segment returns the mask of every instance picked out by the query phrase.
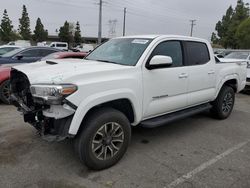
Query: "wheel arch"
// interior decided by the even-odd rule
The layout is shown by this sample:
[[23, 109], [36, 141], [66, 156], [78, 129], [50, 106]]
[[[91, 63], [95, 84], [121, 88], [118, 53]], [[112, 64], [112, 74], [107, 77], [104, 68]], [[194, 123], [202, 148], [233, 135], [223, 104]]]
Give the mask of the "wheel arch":
[[121, 95], [119, 94], [102, 96], [98, 95], [95, 97], [91, 96], [91, 100], [84, 100], [78, 107], [73, 118], [71, 125], [70, 124], [69, 134], [74, 135], [76, 135], [82, 125], [82, 123], [88, 116], [91, 113], [95, 110], [99, 108], [106, 107], [110, 107], [122, 112], [127, 117], [131, 124], [137, 124], [139, 121], [142, 112], [140, 106], [141, 106], [135, 96], [135, 95], [127, 93], [125, 95], [125, 93]]
[[236, 75], [233, 75], [229, 76], [223, 79], [220, 84], [218, 88], [219, 88], [216, 93], [216, 97], [215, 97], [216, 99], [218, 95], [221, 90], [224, 86], [228, 86], [233, 88], [234, 92], [237, 93], [238, 91], [239, 82]]

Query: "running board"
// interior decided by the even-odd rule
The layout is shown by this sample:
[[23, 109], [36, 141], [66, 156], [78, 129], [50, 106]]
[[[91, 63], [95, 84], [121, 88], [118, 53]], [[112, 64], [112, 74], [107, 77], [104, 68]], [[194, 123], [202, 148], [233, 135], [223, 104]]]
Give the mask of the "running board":
[[169, 123], [174, 122], [174, 121], [183, 119], [196, 114], [200, 113], [209, 109], [211, 109], [212, 105], [208, 103], [209, 104], [205, 104], [190, 108], [186, 109], [176, 112], [171, 113], [166, 115], [161, 116], [146, 120], [145, 120], [141, 122], [141, 126], [147, 128], [153, 128], [157, 127], [162, 126]]

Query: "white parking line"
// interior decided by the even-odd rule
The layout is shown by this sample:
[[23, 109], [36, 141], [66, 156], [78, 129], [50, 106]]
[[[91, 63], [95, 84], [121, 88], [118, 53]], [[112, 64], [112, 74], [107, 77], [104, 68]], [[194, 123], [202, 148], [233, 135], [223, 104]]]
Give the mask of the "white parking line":
[[215, 163], [219, 160], [225, 157], [230, 154], [236, 150], [240, 149], [248, 143], [249, 143], [249, 139], [248, 141], [243, 142], [229, 149], [223, 153], [219, 155], [218, 155], [214, 158], [202, 164], [193, 170], [182, 176], [171, 183], [166, 187], [172, 188], [175, 187], [180, 184], [191, 178], [198, 173], [202, 171]]

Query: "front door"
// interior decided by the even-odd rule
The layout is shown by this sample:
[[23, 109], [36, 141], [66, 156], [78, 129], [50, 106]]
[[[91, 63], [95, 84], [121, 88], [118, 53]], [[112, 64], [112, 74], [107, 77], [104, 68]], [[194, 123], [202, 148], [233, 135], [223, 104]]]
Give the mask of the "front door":
[[146, 119], [156, 116], [179, 110], [185, 108], [187, 105], [187, 87], [189, 74], [188, 67], [184, 66], [184, 62], [182, 43], [179, 41], [164, 41], [159, 44], [153, 51], [148, 61], [149, 62], [153, 56], [158, 55], [162, 55], [169, 56], [173, 59], [173, 64], [169, 67], [159, 68], [148, 70], [147, 68], [143, 68], [143, 83], [144, 87], [143, 112], [143, 118]]

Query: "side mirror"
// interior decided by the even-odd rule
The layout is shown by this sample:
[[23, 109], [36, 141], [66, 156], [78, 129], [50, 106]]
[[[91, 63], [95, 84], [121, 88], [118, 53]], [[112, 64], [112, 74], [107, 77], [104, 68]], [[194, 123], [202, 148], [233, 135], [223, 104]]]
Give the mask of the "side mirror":
[[21, 60], [23, 57], [23, 55], [18, 55], [15, 57], [19, 60]]
[[148, 66], [146, 67], [149, 69], [153, 69], [157, 68], [168, 67], [172, 65], [173, 61], [171, 57], [169, 56], [157, 55], [153, 57], [150, 61]]

